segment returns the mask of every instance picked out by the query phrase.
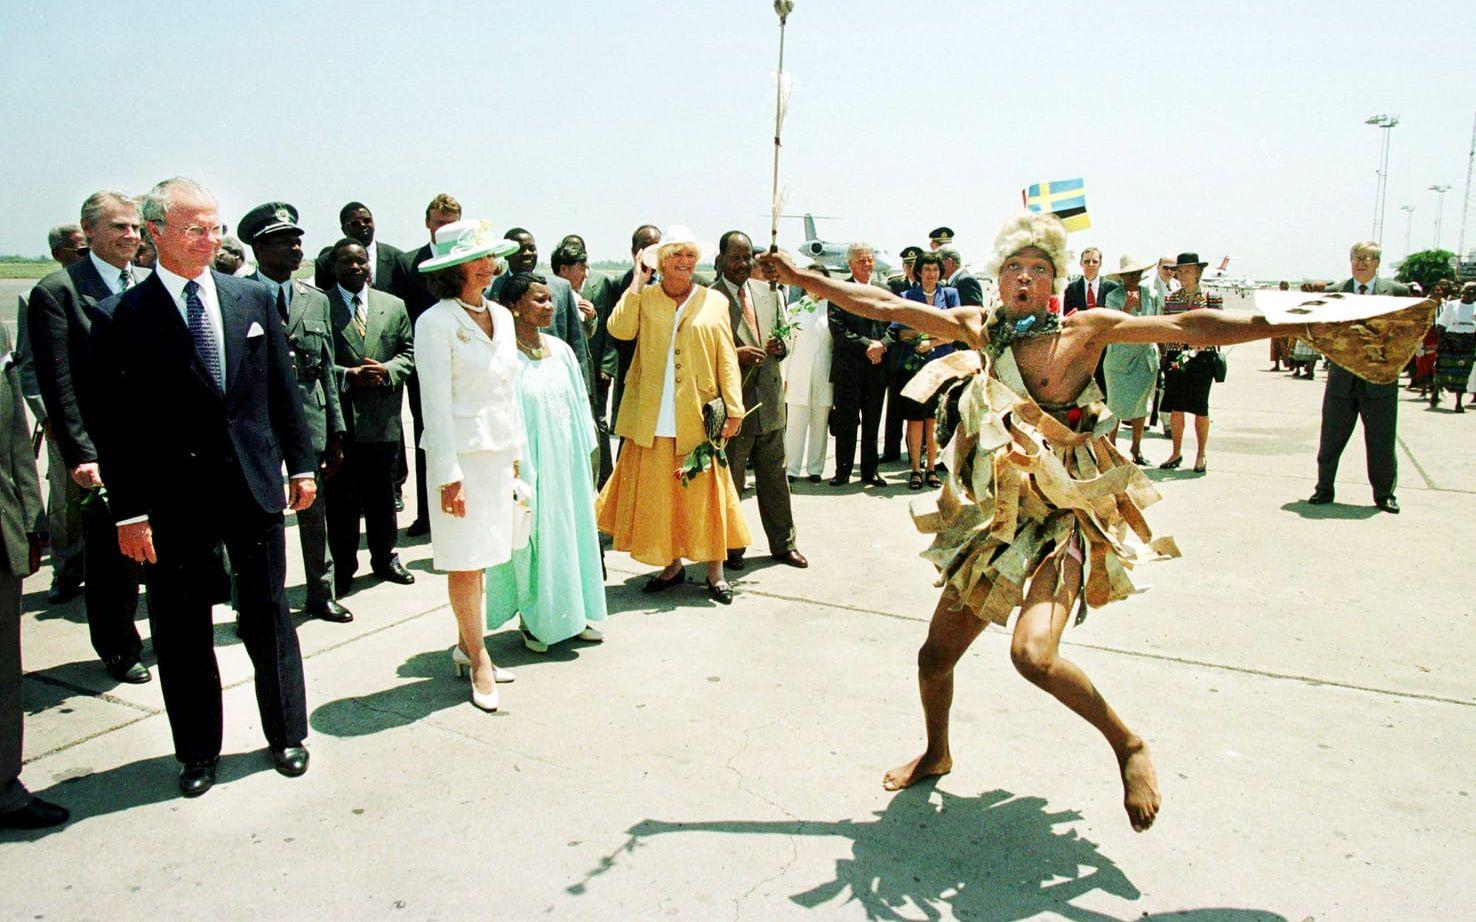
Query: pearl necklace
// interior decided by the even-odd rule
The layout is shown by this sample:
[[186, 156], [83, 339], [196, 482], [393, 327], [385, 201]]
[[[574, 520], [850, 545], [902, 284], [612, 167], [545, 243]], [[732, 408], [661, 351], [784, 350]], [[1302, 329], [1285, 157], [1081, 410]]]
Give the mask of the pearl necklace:
[[456, 302], [463, 308], [476, 314], [482, 314], [487, 312], [489, 308], [486, 301], [475, 305], [467, 303], [458, 297]]

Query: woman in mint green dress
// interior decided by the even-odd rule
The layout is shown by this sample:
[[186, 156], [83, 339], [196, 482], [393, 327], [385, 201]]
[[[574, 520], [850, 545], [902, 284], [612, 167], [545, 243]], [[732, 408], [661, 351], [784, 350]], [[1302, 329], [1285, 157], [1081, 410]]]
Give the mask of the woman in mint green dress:
[[520, 365], [516, 385], [523, 412], [526, 440], [519, 475], [532, 489], [532, 529], [527, 545], [514, 550], [511, 561], [487, 569], [486, 605], [488, 628], [496, 628], [518, 615], [525, 646], [535, 652], [545, 652], [550, 645], [575, 637], [593, 642], [604, 639], [597, 627], [607, 613], [590, 461], [597, 439], [586, 390], [572, 349], [562, 341], [539, 330], [552, 321], [555, 307], [549, 286], [541, 276], [522, 272], [512, 275], [503, 286], [499, 300], [512, 311]]

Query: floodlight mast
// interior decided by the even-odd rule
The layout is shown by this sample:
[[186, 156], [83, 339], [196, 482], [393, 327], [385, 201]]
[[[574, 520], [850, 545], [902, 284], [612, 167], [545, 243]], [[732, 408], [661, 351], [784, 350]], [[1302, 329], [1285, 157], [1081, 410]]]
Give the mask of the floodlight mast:
[[1382, 235], [1384, 227], [1384, 220], [1391, 130], [1399, 124], [1399, 117], [1395, 115], [1377, 114], [1365, 119], [1365, 124], [1380, 128], [1383, 132], [1377, 180], [1374, 218], [1371, 238], [1382, 245]]

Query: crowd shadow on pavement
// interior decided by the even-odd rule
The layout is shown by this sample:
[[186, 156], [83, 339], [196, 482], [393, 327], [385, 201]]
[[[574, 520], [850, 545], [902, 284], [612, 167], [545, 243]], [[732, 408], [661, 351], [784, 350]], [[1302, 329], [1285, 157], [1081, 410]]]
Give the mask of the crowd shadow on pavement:
[[1337, 502], [1315, 505], [1303, 500], [1284, 503], [1280, 508], [1284, 511], [1292, 512], [1305, 519], [1314, 520], [1340, 519], [1345, 520], [1365, 520], [1381, 514], [1381, 510], [1374, 506], [1355, 506]]
[[[59, 781], [44, 790], [33, 790], [33, 795], [66, 807], [71, 813], [71, 820], [65, 825], [41, 830], [0, 830], [0, 842], [32, 841], [54, 834], [63, 833], [88, 819], [126, 811], [134, 808], [181, 798], [177, 784], [180, 763], [171, 755], [162, 755], [99, 771], [88, 772]], [[218, 763], [217, 787], [272, 768], [271, 760], [263, 749], [248, 752], [223, 754]]]
[[[1141, 892], [1096, 844], [1059, 825], [1081, 819], [1076, 811], [1049, 812], [1044, 800], [995, 789], [975, 797], [962, 797], [937, 790], [928, 782], [896, 795], [874, 821], [643, 821], [628, 830], [628, 840], [565, 892], [584, 896], [597, 878], [614, 870], [620, 854], [630, 854], [655, 835], [702, 832], [736, 835], [835, 836], [852, 840], [852, 857], [836, 860], [834, 878], [789, 896], [790, 901], [809, 910], [837, 902], [859, 902], [868, 919], [940, 918], [944, 915], [977, 920], [1017, 920], [1049, 912], [1084, 922], [1116, 922], [1116, 917], [1070, 905], [1072, 900], [1097, 890], [1129, 901], [1141, 898]], [[1287, 922], [1283, 916], [1268, 911], [1207, 907], [1157, 915], [1135, 914], [1129, 918], [1246, 922]]]

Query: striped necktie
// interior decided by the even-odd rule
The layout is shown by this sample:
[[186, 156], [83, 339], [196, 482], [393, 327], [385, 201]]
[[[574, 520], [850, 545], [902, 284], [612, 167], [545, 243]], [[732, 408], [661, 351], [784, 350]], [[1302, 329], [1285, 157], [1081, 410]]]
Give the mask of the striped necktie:
[[214, 335], [205, 313], [205, 307], [199, 295], [199, 284], [191, 279], [183, 288], [186, 301], [188, 327], [196, 349], [205, 366], [220, 389], [224, 392], [224, 383], [221, 360]]
[[119, 281], [119, 289], [120, 293], [128, 290], [136, 283], [129, 268], [125, 266], [120, 272]]
[[353, 322], [361, 338], [367, 337], [367, 312], [360, 295], [356, 294], [352, 298]]

